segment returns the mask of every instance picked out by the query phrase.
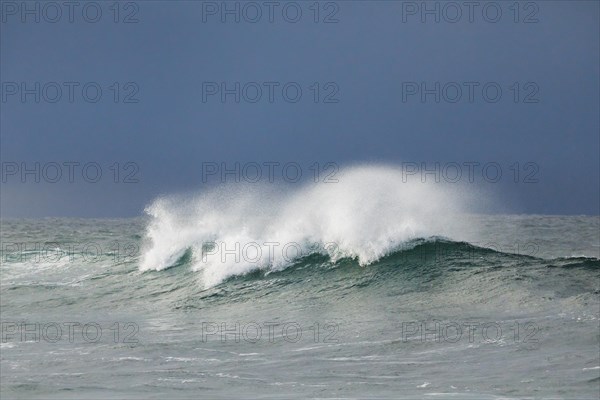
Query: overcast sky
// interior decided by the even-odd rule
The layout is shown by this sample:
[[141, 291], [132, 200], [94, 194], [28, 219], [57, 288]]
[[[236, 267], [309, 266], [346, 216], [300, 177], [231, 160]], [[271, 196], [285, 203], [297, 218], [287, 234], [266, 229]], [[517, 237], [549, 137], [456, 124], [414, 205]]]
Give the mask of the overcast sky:
[[599, 214], [599, 92], [599, 1], [581, 1], [495, 2], [482, 2], [470, 9], [463, 3], [427, 2], [428, 14], [418, 2], [351, 1], [315, 2], [228, 2], [225, 10], [220, 2], [156, 1], [80, 3], [70, 9], [61, 2], [50, 4], [3, 1], [0, 45], [2, 93], [0, 118], [2, 171], [1, 216], [66, 216], [107, 217], [136, 216], [158, 194], [205, 189], [214, 183], [220, 171], [203, 180], [203, 168], [245, 166], [248, 179], [255, 161], [268, 173], [264, 162], [279, 162], [273, 173], [281, 179], [283, 164], [298, 163], [305, 179], [314, 175], [314, 163], [327, 170], [367, 161], [396, 164], [411, 173], [416, 165], [440, 171], [441, 180], [452, 180], [459, 164], [464, 182], [472, 166], [474, 183], [496, 192], [503, 203], [502, 212], [549, 214]]

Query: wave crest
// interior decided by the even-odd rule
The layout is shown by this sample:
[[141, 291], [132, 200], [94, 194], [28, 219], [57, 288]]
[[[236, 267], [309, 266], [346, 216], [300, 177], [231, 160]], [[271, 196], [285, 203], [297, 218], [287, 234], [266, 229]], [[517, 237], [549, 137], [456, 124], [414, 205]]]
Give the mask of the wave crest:
[[173, 266], [190, 250], [193, 268], [201, 272], [204, 285], [212, 286], [233, 275], [244, 274], [257, 269], [277, 270], [285, 268], [301, 257], [316, 252], [328, 255], [333, 261], [347, 257], [356, 258], [361, 265], [367, 265], [392, 252], [411, 239], [438, 236], [461, 240], [464, 227], [463, 215], [472, 196], [463, 187], [430, 183], [405, 183], [400, 169], [388, 166], [372, 165], [349, 168], [341, 171], [337, 183], [308, 184], [297, 188], [272, 185], [224, 185], [201, 194], [158, 198], [145, 210], [151, 218], [146, 230], [146, 241], [140, 266], [142, 270], [154, 269], [159, 270]]

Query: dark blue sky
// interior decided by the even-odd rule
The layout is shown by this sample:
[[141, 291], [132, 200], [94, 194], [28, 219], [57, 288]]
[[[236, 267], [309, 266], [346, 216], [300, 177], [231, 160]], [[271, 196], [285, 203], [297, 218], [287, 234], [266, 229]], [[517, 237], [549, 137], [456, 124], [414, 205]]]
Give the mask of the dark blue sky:
[[[318, 16], [313, 1], [277, 2], [270, 23], [268, 4], [258, 1], [263, 17], [253, 24], [256, 9], [243, 2], [227, 2], [229, 9], [240, 8], [240, 23], [230, 14], [221, 15], [221, 2], [157, 1], [120, 2], [100, 1], [84, 8], [85, 2], [73, 10], [73, 23], [65, 6], [58, 10], [43, 3], [27, 2], [33, 13], [24, 13], [20, 2], [2, 2], [1, 45], [1, 155], [3, 166], [1, 216], [81, 216], [100, 217], [140, 215], [145, 205], [159, 194], [207, 188], [202, 181], [202, 163], [295, 162], [302, 167], [305, 178], [314, 162], [342, 165], [362, 162], [423, 163], [429, 167], [476, 162], [501, 166], [503, 177], [493, 184], [476, 169], [475, 183], [496, 192], [505, 204], [501, 212], [550, 214], [598, 214], [600, 177], [599, 74], [599, 3], [595, 1], [549, 1], [527, 2], [480, 2], [469, 21], [469, 9], [460, 2], [462, 17], [446, 2], [427, 2], [427, 7], [440, 10], [438, 23], [434, 14], [421, 14], [421, 2], [320, 2]], [[230, 89], [251, 83], [236, 104], [234, 95], [203, 95], [203, 88], [213, 88], [211, 81]], [[81, 165], [96, 162], [103, 172], [96, 184], [82, 178]], [[439, 82], [439, 103], [434, 93], [421, 98], [421, 83], [430, 90]], [[35, 173], [21, 176], [22, 168], [36, 169], [40, 167], [40, 183], [35, 182]], [[54, 184], [54, 162], [61, 166], [63, 176]], [[69, 183], [67, 162], [79, 162]], [[274, 82], [273, 102], [269, 101], [266, 82]], [[263, 89], [262, 98], [252, 103], [257, 85]], [[130, 171], [138, 183], [122, 182]], [[296, 86], [302, 90], [302, 97], [293, 104]], [[94, 103], [96, 86], [102, 89], [102, 96]], [[456, 87], [462, 88], [462, 97], [455, 103]], [[298, 22], [292, 23], [298, 9], [303, 13]], [[498, 85], [503, 94], [493, 103]], [[120, 171], [115, 184], [114, 162]], [[515, 182], [515, 162], [521, 172]], [[73, 88], [73, 100], [69, 99], [68, 84]], [[469, 99], [468, 86], [473, 87], [473, 99]], [[281, 91], [287, 83], [288, 100]], [[103, 14], [93, 23], [98, 8]]]

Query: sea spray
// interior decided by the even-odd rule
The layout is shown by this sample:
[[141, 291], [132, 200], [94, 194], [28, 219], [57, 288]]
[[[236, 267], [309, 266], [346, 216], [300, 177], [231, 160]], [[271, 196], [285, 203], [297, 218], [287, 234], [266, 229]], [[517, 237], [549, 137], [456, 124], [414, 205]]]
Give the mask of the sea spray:
[[369, 165], [351, 167], [340, 171], [339, 182], [287, 186], [260, 184], [237, 184], [223, 185], [199, 194], [163, 197], [156, 200], [145, 210], [151, 218], [148, 225], [140, 268], [161, 270], [175, 265], [186, 252], [191, 252], [193, 269], [201, 272], [204, 285], [212, 286], [231, 276], [244, 274], [257, 269], [280, 270], [292, 264], [297, 259], [312, 253], [326, 254], [334, 261], [345, 257], [356, 258], [361, 265], [366, 265], [390, 253], [412, 239], [439, 236], [461, 240], [465, 222], [463, 217], [473, 196], [464, 186], [437, 183], [405, 182], [401, 170], [392, 166]]

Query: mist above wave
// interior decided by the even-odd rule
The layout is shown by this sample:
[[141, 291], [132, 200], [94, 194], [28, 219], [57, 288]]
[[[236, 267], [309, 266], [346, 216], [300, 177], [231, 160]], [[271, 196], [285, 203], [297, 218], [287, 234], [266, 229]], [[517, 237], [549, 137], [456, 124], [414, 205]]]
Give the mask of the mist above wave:
[[466, 222], [463, 217], [475, 196], [463, 186], [416, 182], [404, 182], [401, 170], [392, 166], [368, 165], [341, 169], [337, 183], [310, 183], [293, 187], [289, 186], [246, 184], [223, 185], [199, 194], [177, 195], [158, 198], [145, 209], [150, 218], [147, 228], [140, 269], [163, 269], [176, 265], [179, 259], [190, 252], [193, 268], [201, 273], [205, 286], [212, 286], [233, 275], [243, 274], [258, 269], [277, 270], [285, 268], [301, 257], [316, 252], [328, 255], [333, 261], [345, 257], [356, 258], [361, 265], [367, 265], [397, 249], [409, 240], [434, 236], [442, 236], [461, 241]]

